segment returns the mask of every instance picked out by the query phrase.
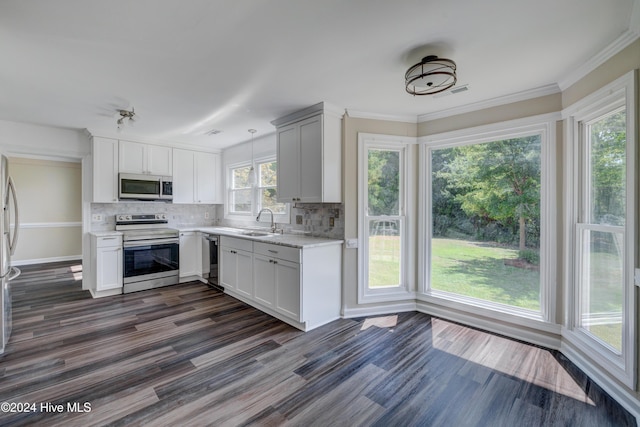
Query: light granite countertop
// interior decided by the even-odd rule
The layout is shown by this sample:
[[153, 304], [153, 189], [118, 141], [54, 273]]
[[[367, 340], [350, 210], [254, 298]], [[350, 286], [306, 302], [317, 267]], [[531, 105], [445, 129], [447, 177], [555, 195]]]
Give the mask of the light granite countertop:
[[99, 238], [102, 237], [121, 236], [123, 232], [119, 231], [111, 230], [113, 231], [96, 231], [90, 232], [90, 234]]
[[343, 240], [339, 240], [321, 237], [315, 237], [302, 234], [291, 234], [287, 233], [283, 234], [274, 234], [270, 233], [266, 236], [254, 236], [243, 234], [244, 233], [254, 231], [264, 231], [264, 229], [244, 229], [228, 227], [199, 227], [178, 228], [182, 232], [195, 231], [250, 240], [260, 242], [292, 247], [301, 249], [321, 246], [334, 245], [339, 245], [343, 243]]

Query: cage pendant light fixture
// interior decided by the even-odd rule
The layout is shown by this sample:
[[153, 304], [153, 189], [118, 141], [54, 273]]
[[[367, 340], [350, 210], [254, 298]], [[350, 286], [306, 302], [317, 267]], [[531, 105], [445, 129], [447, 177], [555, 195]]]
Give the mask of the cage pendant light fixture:
[[414, 95], [433, 95], [444, 91], [455, 85], [457, 81], [456, 70], [456, 63], [452, 60], [438, 57], [434, 55], [430, 55], [425, 57], [418, 63], [410, 67], [405, 74], [405, 86], [408, 93]]
[[258, 131], [255, 129], [247, 129], [249, 130], [247, 131], [251, 133], [251, 165], [248, 176], [248, 184], [252, 186], [256, 185], [256, 173], [254, 167], [254, 149], [253, 138], [254, 134]]

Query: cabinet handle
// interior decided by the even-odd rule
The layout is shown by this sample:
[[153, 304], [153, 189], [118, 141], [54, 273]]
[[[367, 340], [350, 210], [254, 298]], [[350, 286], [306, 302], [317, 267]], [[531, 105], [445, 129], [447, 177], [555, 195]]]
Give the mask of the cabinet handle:
[[100, 239], [105, 240], [114, 240], [118, 238], [116, 237], [103, 237]]
[[275, 264], [279, 263], [275, 260], [273, 260], [273, 263]]
[[271, 253], [278, 253], [278, 251], [269, 249], [267, 250]]

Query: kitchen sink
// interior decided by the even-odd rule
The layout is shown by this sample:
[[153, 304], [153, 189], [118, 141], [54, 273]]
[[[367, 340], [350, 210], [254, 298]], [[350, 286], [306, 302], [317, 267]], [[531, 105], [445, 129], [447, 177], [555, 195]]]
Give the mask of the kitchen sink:
[[275, 234], [263, 231], [246, 231], [242, 233], [243, 235], [257, 237], [274, 236]]

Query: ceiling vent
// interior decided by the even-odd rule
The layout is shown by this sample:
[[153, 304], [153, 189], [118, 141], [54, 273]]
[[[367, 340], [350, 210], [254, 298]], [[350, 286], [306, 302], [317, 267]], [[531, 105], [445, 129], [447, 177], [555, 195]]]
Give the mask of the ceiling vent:
[[469, 87], [468, 83], [463, 85], [455, 86], [447, 90], [434, 95], [434, 98], [439, 98], [464, 92], [469, 91]]

